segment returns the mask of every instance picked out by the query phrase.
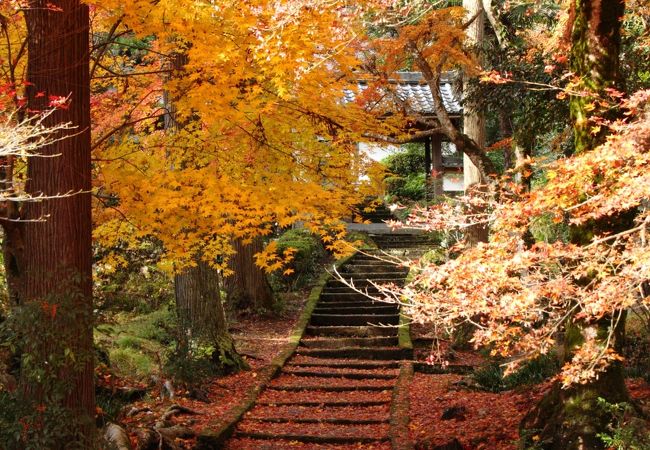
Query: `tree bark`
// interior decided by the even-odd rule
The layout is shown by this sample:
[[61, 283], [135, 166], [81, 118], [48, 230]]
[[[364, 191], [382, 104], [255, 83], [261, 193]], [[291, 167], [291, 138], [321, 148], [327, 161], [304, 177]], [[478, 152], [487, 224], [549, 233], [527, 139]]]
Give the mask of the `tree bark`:
[[[25, 203], [19, 216], [24, 222], [9, 228], [11, 237], [6, 250], [12, 255], [11, 264], [14, 301], [33, 312], [23, 331], [25, 340], [22, 350], [21, 385], [27, 400], [38, 404], [56, 401], [72, 415], [72, 423], [63, 420], [59, 423], [62, 442], [53, 442], [51, 448], [60, 448], [73, 442], [88, 446], [94, 439], [94, 418], [95, 409], [92, 322], [91, 173], [89, 52], [89, 8], [77, 0], [31, 0], [25, 10], [28, 43], [27, 90], [29, 108], [34, 111], [45, 110], [52, 99], [68, 98], [66, 104], [48, 117], [43, 124], [47, 127], [69, 122], [76, 128], [61, 135], [62, 139], [40, 149], [41, 157], [31, 157], [28, 162], [26, 191], [33, 196], [60, 196], [60, 198]], [[56, 379], [61, 386], [52, 386]]]
[[594, 123], [590, 119], [594, 114], [594, 108], [589, 106], [599, 94], [604, 94], [606, 88], [615, 87], [619, 80], [619, 54], [621, 42], [620, 26], [625, 6], [624, 0], [571, 0], [571, 7], [571, 69], [579, 78], [578, 88], [594, 95], [572, 96], [570, 102], [570, 112], [574, 130], [575, 153], [593, 149], [605, 139], [605, 127], [598, 133], [593, 132]]
[[175, 295], [179, 326], [179, 349], [181, 353], [186, 355], [190, 353], [190, 349], [194, 343], [202, 343], [215, 347], [212, 356], [213, 361], [219, 368], [237, 370], [244, 366], [244, 362], [235, 350], [234, 342], [228, 330], [226, 316], [219, 289], [219, 273], [204, 261], [199, 260], [194, 267], [188, 268], [181, 273], [175, 276]]
[[[573, 96], [569, 102], [574, 130], [575, 148], [576, 153], [592, 150], [605, 139], [603, 133], [592, 133], [591, 118], [594, 114], [591, 104], [596, 96], [604, 93], [606, 88], [615, 86], [618, 80], [618, 63], [620, 44], [620, 25], [624, 9], [624, 0], [571, 0], [571, 68], [579, 78], [582, 89], [589, 95]], [[564, 390], [557, 386], [545, 397], [537, 407], [522, 423], [522, 429], [537, 430], [545, 449], [559, 450], [598, 449], [605, 448], [604, 442], [597, 437], [614, 418], [597, 404], [597, 398], [603, 398], [609, 403], [629, 402], [629, 395], [626, 388], [620, 363], [613, 363], [592, 382]], [[587, 333], [595, 334], [599, 342], [604, 342], [610, 331], [612, 317], [605, 317], [595, 324], [589, 324], [571, 317], [567, 321], [565, 336], [565, 358], [570, 360], [574, 348]], [[624, 212], [621, 217], [571, 228], [572, 241], [577, 245], [588, 245], [595, 230], [612, 231], [629, 219]], [[613, 333], [613, 349], [619, 350], [625, 335], [625, 314], [623, 312]]]
[[274, 296], [264, 271], [255, 264], [254, 255], [262, 251], [263, 247], [262, 239], [259, 237], [254, 239], [250, 244], [244, 244], [239, 240], [233, 240], [232, 243], [236, 252], [231, 259], [229, 264], [233, 274], [229, 277], [225, 278], [224, 283], [229, 301], [240, 309], [267, 310], [271, 310], [274, 303]]
[[[466, 100], [463, 106], [463, 133], [480, 148], [485, 148], [486, 137], [485, 124], [485, 115], [477, 106]], [[472, 45], [478, 45], [483, 41], [484, 29], [484, 14], [481, 0], [463, 0], [463, 6], [467, 11], [467, 16], [475, 20], [466, 28], [467, 42]], [[464, 188], [467, 195], [479, 194], [482, 187], [488, 180], [473, 162], [467, 153], [463, 153]], [[481, 242], [488, 242], [488, 225], [478, 224], [468, 228], [466, 232], [466, 238], [470, 245], [475, 245]], [[466, 75], [463, 84], [464, 95], [467, 99], [470, 86]]]
[[[522, 436], [537, 435], [539, 448], [546, 450], [562, 450], [605, 449], [605, 444], [597, 435], [607, 430], [607, 425], [613, 423], [613, 417], [599, 403], [599, 399], [604, 399], [611, 404], [631, 401], [624, 380], [622, 363], [615, 362], [589, 384], [573, 386], [568, 389], [562, 389], [559, 383], [555, 384], [550, 391], [521, 422]], [[595, 332], [600, 334], [608, 332], [609, 318], [605, 318], [595, 325], [568, 322], [564, 340], [564, 363], [571, 358], [575, 346], [581, 342], [585, 334]], [[625, 316], [623, 315], [613, 335], [613, 346], [617, 351], [621, 350], [625, 332]], [[524, 441], [521, 448], [526, 448], [533, 443]]]

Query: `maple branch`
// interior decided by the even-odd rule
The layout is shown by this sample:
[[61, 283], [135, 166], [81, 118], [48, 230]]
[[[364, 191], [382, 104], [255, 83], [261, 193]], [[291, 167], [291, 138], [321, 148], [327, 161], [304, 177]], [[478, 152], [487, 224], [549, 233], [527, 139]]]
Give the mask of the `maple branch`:
[[443, 56], [434, 72], [434, 70], [418, 48], [414, 41], [410, 41], [407, 47], [413, 53], [416, 64], [420, 69], [428, 85], [432, 95], [434, 111], [440, 123], [442, 130], [447, 136], [456, 146], [458, 150], [466, 154], [479, 171], [485, 180], [493, 180], [496, 176], [497, 172], [492, 162], [487, 155], [483, 148], [477, 145], [475, 141], [463, 133], [460, 133], [451, 120], [447, 112], [439, 90], [440, 76], [442, 72], [442, 68], [447, 58]]
[[644, 233], [646, 229], [650, 224], [650, 216], [648, 216], [641, 224], [636, 227], [614, 234], [593, 241], [593, 242], [586, 246], [586, 248], [590, 248], [600, 244], [626, 236], [638, 232]]
[[[161, 114], [153, 115], [137, 119], [127, 122], [121, 124], [103, 136], [97, 141], [92, 145], [91, 149], [93, 150], [98, 147], [115, 134], [125, 128], [147, 120], [159, 119], [160, 117], [164, 117], [165, 113]], [[160, 111], [161, 109], [155, 110]]]
[[107, 67], [98, 62], [97, 65], [112, 75], [95, 76], [94, 79], [102, 79], [123, 78], [146, 75], [163, 74], [167, 74], [173, 71], [170, 69], [163, 69], [152, 71], [137, 72], [127, 73], [118, 73]]
[[389, 136], [372, 133], [364, 133], [363, 137], [372, 139], [388, 143], [399, 145], [404, 144], [428, 137], [434, 136], [441, 133], [444, 130], [441, 128], [434, 128], [428, 130], [416, 133], [403, 138], [396, 138]]
[[100, 49], [99, 53], [94, 59], [94, 63], [90, 71], [90, 80], [94, 79], [94, 75], [100, 61], [106, 52], [109, 44], [114, 37], [115, 32], [121, 23], [124, 16], [122, 15], [112, 26], [108, 33], [106, 41], [99, 47]]

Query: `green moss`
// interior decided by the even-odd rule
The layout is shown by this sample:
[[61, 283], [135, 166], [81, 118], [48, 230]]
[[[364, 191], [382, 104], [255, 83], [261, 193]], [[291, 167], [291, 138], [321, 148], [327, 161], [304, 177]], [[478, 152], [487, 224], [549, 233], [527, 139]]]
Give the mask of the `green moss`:
[[124, 336], [117, 339], [115, 343], [119, 348], [126, 349], [128, 348], [137, 350], [142, 348], [142, 340], [138, 338], [131, 336]]
[[131, 348], [119, 348], [108, 351], [112, 369], [119, 375], [128, 376], [133, 376], [141, 378], [146, 378], [150, 376], [157, 367], [152, 357], [139, 350]]

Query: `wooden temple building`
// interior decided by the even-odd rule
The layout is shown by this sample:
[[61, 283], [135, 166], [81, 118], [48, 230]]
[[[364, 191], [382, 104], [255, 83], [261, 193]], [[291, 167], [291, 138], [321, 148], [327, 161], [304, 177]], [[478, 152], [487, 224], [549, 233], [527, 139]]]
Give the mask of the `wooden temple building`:
[[[412, 141], [422, 144], [424, 148], [425, 167], [422, 168], [426, 176], [430, 195], [436, 196], [458, 192], [463, 190], [463, 157], [442, 133]], [[406, 113], [433, 122], [437, 121], [433, 106], [433, 99], [429, 87], [420, 72], [398, 72], [396, 77], [389, 81], [392, 91], [406, 109]], [[441, 77], [439, 88], [445, 108], [451, 119], [456, 125], [460, 125], [462, 118], [462, 109], [460, 101], [460, 96], [454, 86], [456, 79], [451, 73]], [[359, 142], [360, 151], [365, 151], [372, 159], [379, 160], [394, 150], [396, 146]], [[345, 92], [345, 100], [350, 102], [355, 100], [355, 93], [350, 90]], [[367, 88], [367, 82], [360, 80], [356, 84], [359, 92]]]

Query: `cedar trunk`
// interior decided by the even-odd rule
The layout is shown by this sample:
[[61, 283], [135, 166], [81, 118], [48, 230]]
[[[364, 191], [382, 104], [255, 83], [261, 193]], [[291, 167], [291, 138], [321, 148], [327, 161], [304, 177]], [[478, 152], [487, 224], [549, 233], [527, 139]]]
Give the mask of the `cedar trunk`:
[[[463, 105], [464, 110], [463, 121], [464, 134], [476, 144], [482, 150], [485, 146], [486, 135], [485, 128], [485, 114], [475, 105], [467, 101]], [[482, 10], [482, 4], [480, 0], [463, 0], [463, 7], [468, 11], [468, 17], [475, 18], [466, 31], [468, 42], [474, 45], [480, 45], [483, 40], [484, 30], [484, 14]], [[476, 167], [467, 154], [463, 153], [464, 188], [467, 195], [481, 195], [479, 191], [487, 181], [482, 175], [480, 170]], [[469, 227], [466, 231], [466, 237], [469, 245], [475, 245], [481, 242], [488, 242], [488, 226], [480, 224]], [[465, 76], [464, 85], [464, 92], [466, 97], [468, 90], [468, 80]], [[482, 211], [471, 211], [476, 214]]]
[[198, 343], [210, 345], [214, 347], [212, 358], [217, 367], [233, 370], [241, 369], [245, 364], [235, 349], [233, 340], [228, 330], [226, 315], [221, 298], [219, 286], [219, 273], [204, 261], [199, 260], [194, 267], [187, 268], [181, 273], [175, 276], [175, 290], [176, 304], [179, 323], [179, 351], [184, 355], [188, 355], [193, 344]]
[[[43, 111], [53, 97], [69, 98], [68, 103], [47, 118], [44, 125], [49, 126], [67, 122], [76, 128], [64, 138], [39, 150], [41, 154], [48, 157], [31, 157], [28, 163], [26, 191], [34, 196], [63, 196], [55, 199], [26, 203], [21, 213], [20, 237], [13, 231], [11, 254], [17, 256], [11, 262], [16, 301], [20, 304], [34, 309], [33, 323], [27, 324], [21, 371], [22, 390], [30, 401], [39, 402], [52, 401], [52, 387], [46, 383], [54, 377], [64, 381], [61, 400], [56, 400], [72, 414], [73, 423], [59, 422], [61, 434], [69, 437], [66, 445], [80, 441], [86, 446], [92, 441], [95, 413], [92, 322], [91, 175], [89, 58], [89, 8], [76, 0], [31, 0], [25, 11], [28, 33], [28, 64], [27, 71], [29, 108]], [[46, 375], [37, 378], [32, 375], [39, 370]], [[52, 449], [65, 444], [52, 443]]]
[[255, 264], [254, 256], [263, 250], [263, 243], [261, 238], [257, 237], [249, 244], [244, 244], [239, 240], [233, 240], [233, 245], [236, 252], [233, 256], [229, 264], [233, 274], [225, 279], [225, 287], [228, 294], [228, 298], [231, 304], [236, 304], [238, 308], [242, 309], [265, 310], [271, 310], [274, 303], [273, 293], [263, 270]]

